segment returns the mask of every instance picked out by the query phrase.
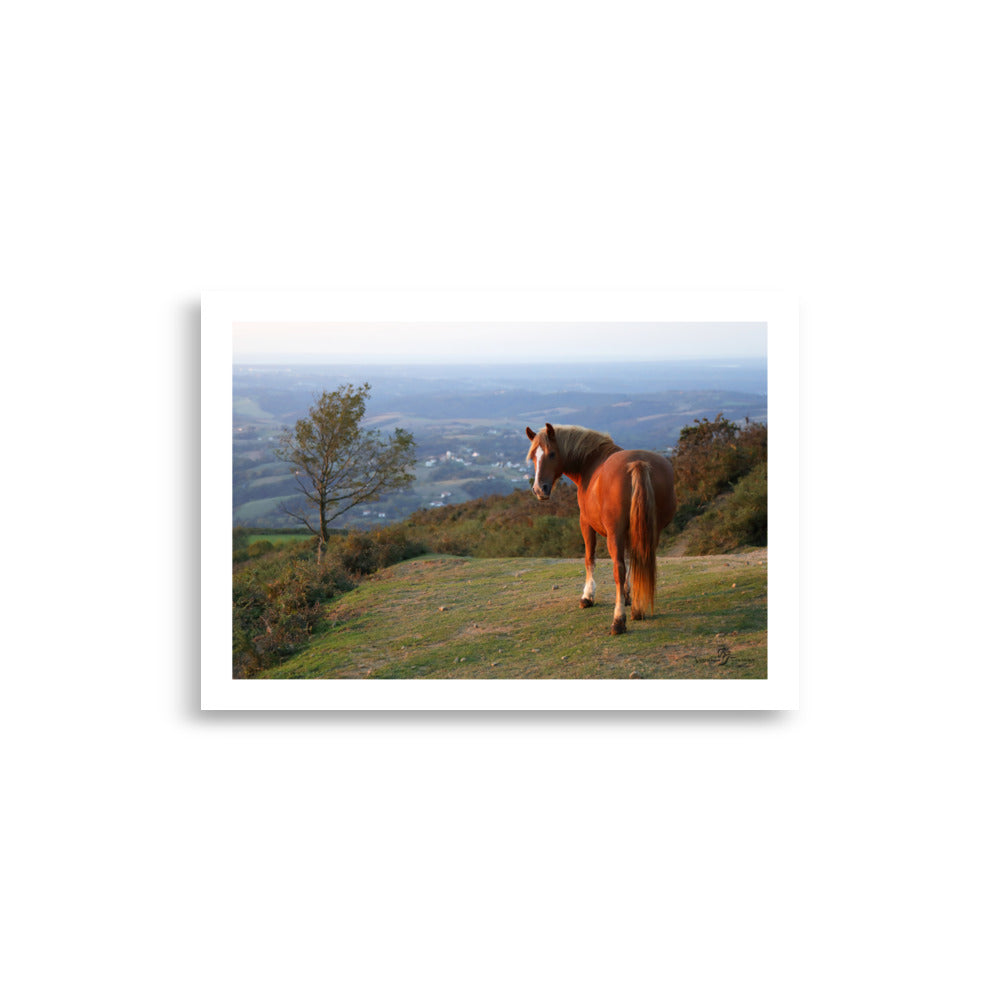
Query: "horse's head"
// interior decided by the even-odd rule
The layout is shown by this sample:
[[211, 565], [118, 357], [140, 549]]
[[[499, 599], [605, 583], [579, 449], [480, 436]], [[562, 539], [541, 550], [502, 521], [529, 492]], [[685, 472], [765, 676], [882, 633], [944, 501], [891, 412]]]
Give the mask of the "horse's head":
[[532, 443], [526, 460], [535, 466], [535, 477], [532, 489], [538, 500], [548, 500], [555, 482], [563, 472], [563, 463], [560, 454], [555, 430], [550, 423], [546, 423], [545, 430], [536, 434], [530, 427], [526, 427], [526, 435]]

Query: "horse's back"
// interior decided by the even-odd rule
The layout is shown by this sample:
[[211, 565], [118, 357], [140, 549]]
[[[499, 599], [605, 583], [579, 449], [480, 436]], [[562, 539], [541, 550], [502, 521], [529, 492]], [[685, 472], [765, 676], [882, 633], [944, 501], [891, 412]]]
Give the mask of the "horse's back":
[[657, 530], [662, 531], [674, 516], [677, 506], [673, 467], [669, 460], [657, 452], [634, 449], [615, 452], [606, 460], [599, 471], [601, 482], [601, 492], [606, 497], [620, 490], [622, 510], [628, 510], [627, 498], [631, 493], [631, 476], [628, 470], [632, 463], [640, 461], [648, 465], [655, 495], [657, 514]]

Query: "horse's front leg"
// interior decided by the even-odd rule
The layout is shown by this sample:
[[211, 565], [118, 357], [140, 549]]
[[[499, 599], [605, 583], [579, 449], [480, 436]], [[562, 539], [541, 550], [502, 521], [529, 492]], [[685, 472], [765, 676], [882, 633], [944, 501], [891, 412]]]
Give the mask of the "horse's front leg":
[[626, 632], [625, 615], [627, 584], [627, 572], [625, 559], [626, 545], [624, 537], [618, 537], [610, 531], [607, 537], [609, 552], [613, 563], [616, 588], [616, 601], [612, 629], [612, 634], [618, 635]]
[[580, 603], [580, 608], [588, 608], [593, 606], [595, 602], [596, 587], [594, 577], [596, 540], [596, 531], [581, 520], [581, 530], [585, 545], [585, 561], [586, 581]]

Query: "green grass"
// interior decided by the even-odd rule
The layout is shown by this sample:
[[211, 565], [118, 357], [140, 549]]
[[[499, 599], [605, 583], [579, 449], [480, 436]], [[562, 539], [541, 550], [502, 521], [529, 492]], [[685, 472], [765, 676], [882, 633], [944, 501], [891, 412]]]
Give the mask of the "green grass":
[[234, 518], [237, 523], [250, 521], [276, 511], [283, 502], [292, 502], [298, 500], [298, 493], [284, 496], [251, 501], [234, 508]]
[[277, 546], [284, 545], [306, 541], [314, 536], [304, 532], [302, 533], [255, 533], [248, 536], [247, 541], [247, 546], [258, 541], [265, 541]]
[[274, 416], [261, 408], [258, 402], [248, 397], [238, 397], [233, 400], [233, 412], [234, 418], [243, 421], [269, 422], [274, 420]]
[[767, 675], [767, 581], [766, 548], [735, 555], [659, 559], [656, 609], [649, 619], [628, 623], [626, 635], [611, 636], [614, 588], [610, 561], [597, 562], [598, 605], [584, 611], [577, 606], [583, 583], [583, 560], [506, 558], [489, 560], [428, 555], [387, 568], [328, 606], [324, 627], [300, 654], [261, 675], [266, 678], [761, 678]]

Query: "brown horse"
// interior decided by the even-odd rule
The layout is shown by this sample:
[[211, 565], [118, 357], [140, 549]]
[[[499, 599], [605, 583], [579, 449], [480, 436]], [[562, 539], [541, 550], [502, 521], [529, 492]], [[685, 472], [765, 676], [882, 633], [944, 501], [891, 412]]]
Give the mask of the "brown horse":
[[[626, 631], [624, 607], [631, 603], [633, 620], [640, 620], [653, 610], [656, 578], [656, 550], [660, 534], [673, 517], [677, 507], [672, 464], [656, 452], [622, 449], [606, 434], [576, 426], [554, 426], [546, 422], [545, 430], [536, 434], [529, 426], [525, 432], [532, 443], [526, 459], [536, 467], [533, 491], [539, 500], [549, 499], [555, 481], [564, 474], [577, 486], [581, 530], [585, 545], [586, 584], [579, 605], [585, 609], [594, 605], [595, 590], [594, 575], [596, 534], [605, 536], [614, 568], [617, 596], [611, 633], [620, 634]], [[626, 557], [630, 564], [626, 572]]]

